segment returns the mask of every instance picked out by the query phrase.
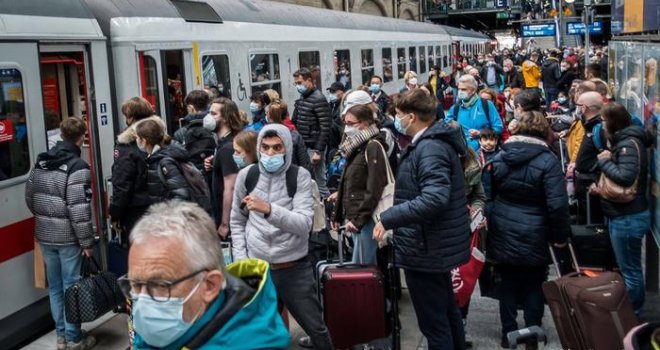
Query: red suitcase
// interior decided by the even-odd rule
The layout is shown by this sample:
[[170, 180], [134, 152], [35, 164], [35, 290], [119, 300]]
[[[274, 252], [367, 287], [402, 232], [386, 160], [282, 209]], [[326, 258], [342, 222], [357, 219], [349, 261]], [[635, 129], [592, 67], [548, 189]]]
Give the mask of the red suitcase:
[[[325, 321], [336, 349], [349, 349], [356, 345], [387, 336], [385, 310], [385, 298], [383, 276], [378, 266], [370, 266], [359, 264], [343, 263], [343, 248], [340, 243], [339, 258], [339, 265], [329, 264], [320, 273], [320, 285]], [[343, 232], [340, 231], [339, 241], [343, 242]]]
[[[618, 350], [623, 348], [623, 340], [627, 332], [638, 324], [637, 320], [627, 295], [625, 284], [620, 275], [613, 272], [604, 272], [592, 275], [582, 272], [577, 262], [572, 244], [569, 243], [569, 248], [576, 272], [562, 276], [557, 268], [558, 279], [544, 283], [543, 292], [552, 315], [563, 348], [574, 350]], [[557, 260], [552, 246], [550, 252], [555, 266], [557, 266]]]

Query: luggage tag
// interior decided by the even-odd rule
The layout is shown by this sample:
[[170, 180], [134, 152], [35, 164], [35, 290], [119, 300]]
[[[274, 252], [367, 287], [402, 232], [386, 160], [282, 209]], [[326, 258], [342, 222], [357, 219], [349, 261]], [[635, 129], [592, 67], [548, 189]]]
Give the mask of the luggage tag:
[[485, 219], [483, 215], [483, 211], [479, 211], [472, 220], [470, 224], [470, 228], [471, 232], [475, 232], [480, 223]]

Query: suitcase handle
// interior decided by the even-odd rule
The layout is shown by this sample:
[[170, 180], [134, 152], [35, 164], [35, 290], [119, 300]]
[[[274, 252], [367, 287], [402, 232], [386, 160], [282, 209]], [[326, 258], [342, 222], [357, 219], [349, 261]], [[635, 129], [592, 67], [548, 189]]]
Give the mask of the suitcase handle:
[[359, 263], [346, 263], [344, 260], [344, 253], [343, 249], [344, 237], [344, 233], [346, 229], [346, 225], [338, 227], [338, 232], [339, 258], [339, 262], [338, 267], [346, 268], [355, 267], [355, 268], [360, 267], [364, 267], [368, 266], [363, 263], [363, 248], [361, 244], [359, 244], [359, 252], [358, 250]]
[[530, 326], [532, 327], [525, 328], [507, 333], [507, 338], [508, 344], [510, 349], [517, 349], [517, 344], [523, 340], [531, 340], [535, 339], [538, 343], [543, 342], [544, 346], [547, 344], [547, 337], [544, 331], [538, 326]]
[[[572, 261], [572, 266], [574, 267], [577, 274], [581, 274], [581, 270], [575, 253], [574, 248], [570, 240], [567, 240], [567, 243], [570, 254]], [[556, 257], [552, 243], [548, 244], [550, 254], [558, 276], [561, 277], [562, 275], [560, 270], [558, 261]]]

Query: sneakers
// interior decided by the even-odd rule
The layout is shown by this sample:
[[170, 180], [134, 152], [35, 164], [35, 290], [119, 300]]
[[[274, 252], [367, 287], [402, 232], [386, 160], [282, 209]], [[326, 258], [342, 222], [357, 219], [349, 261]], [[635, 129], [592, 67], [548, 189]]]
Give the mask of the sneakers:
[[96, 345], [96, 340], [94, 336], [88, 335], [84, 335], [80, 342], [75, 343], [69, 342], [67, 345], [66, 349], [69, 350], [86, 350], [90, 349]]
[[311, 342], [311, 337], [307, 336], [304, 336], [300, 338], [299, 337], [298, 344], [300, 347], [312, 349], [313, 347], [312, 340]]
[[57, 350], [66, 350], [67, 348], [67, 344], [66, 340], [64, 336], [59, 336], [58, 334], [57, 339]]

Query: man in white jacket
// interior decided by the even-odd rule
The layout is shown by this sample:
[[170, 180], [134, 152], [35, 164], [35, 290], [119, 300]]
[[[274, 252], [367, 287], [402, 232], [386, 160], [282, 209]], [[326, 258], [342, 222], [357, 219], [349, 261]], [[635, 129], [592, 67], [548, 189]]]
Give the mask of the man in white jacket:
[[259, 162], [240, 171], [237, 177], [230, 220], [234, 259], [258, 258], [270, 263], [273, 281], [279, 297], [291, 314], [310, 337], [312, 346], [317, 349], [333, 349], [331, 338], [323, 319], [311, 265], [307, 258], [309, 233], [312, 228], [313, 209], [312, 182], [310, 172], [291, 164], [293, 148], [290, 131], [283, 125], [269, 124], [260, 131], [257, 144]]

